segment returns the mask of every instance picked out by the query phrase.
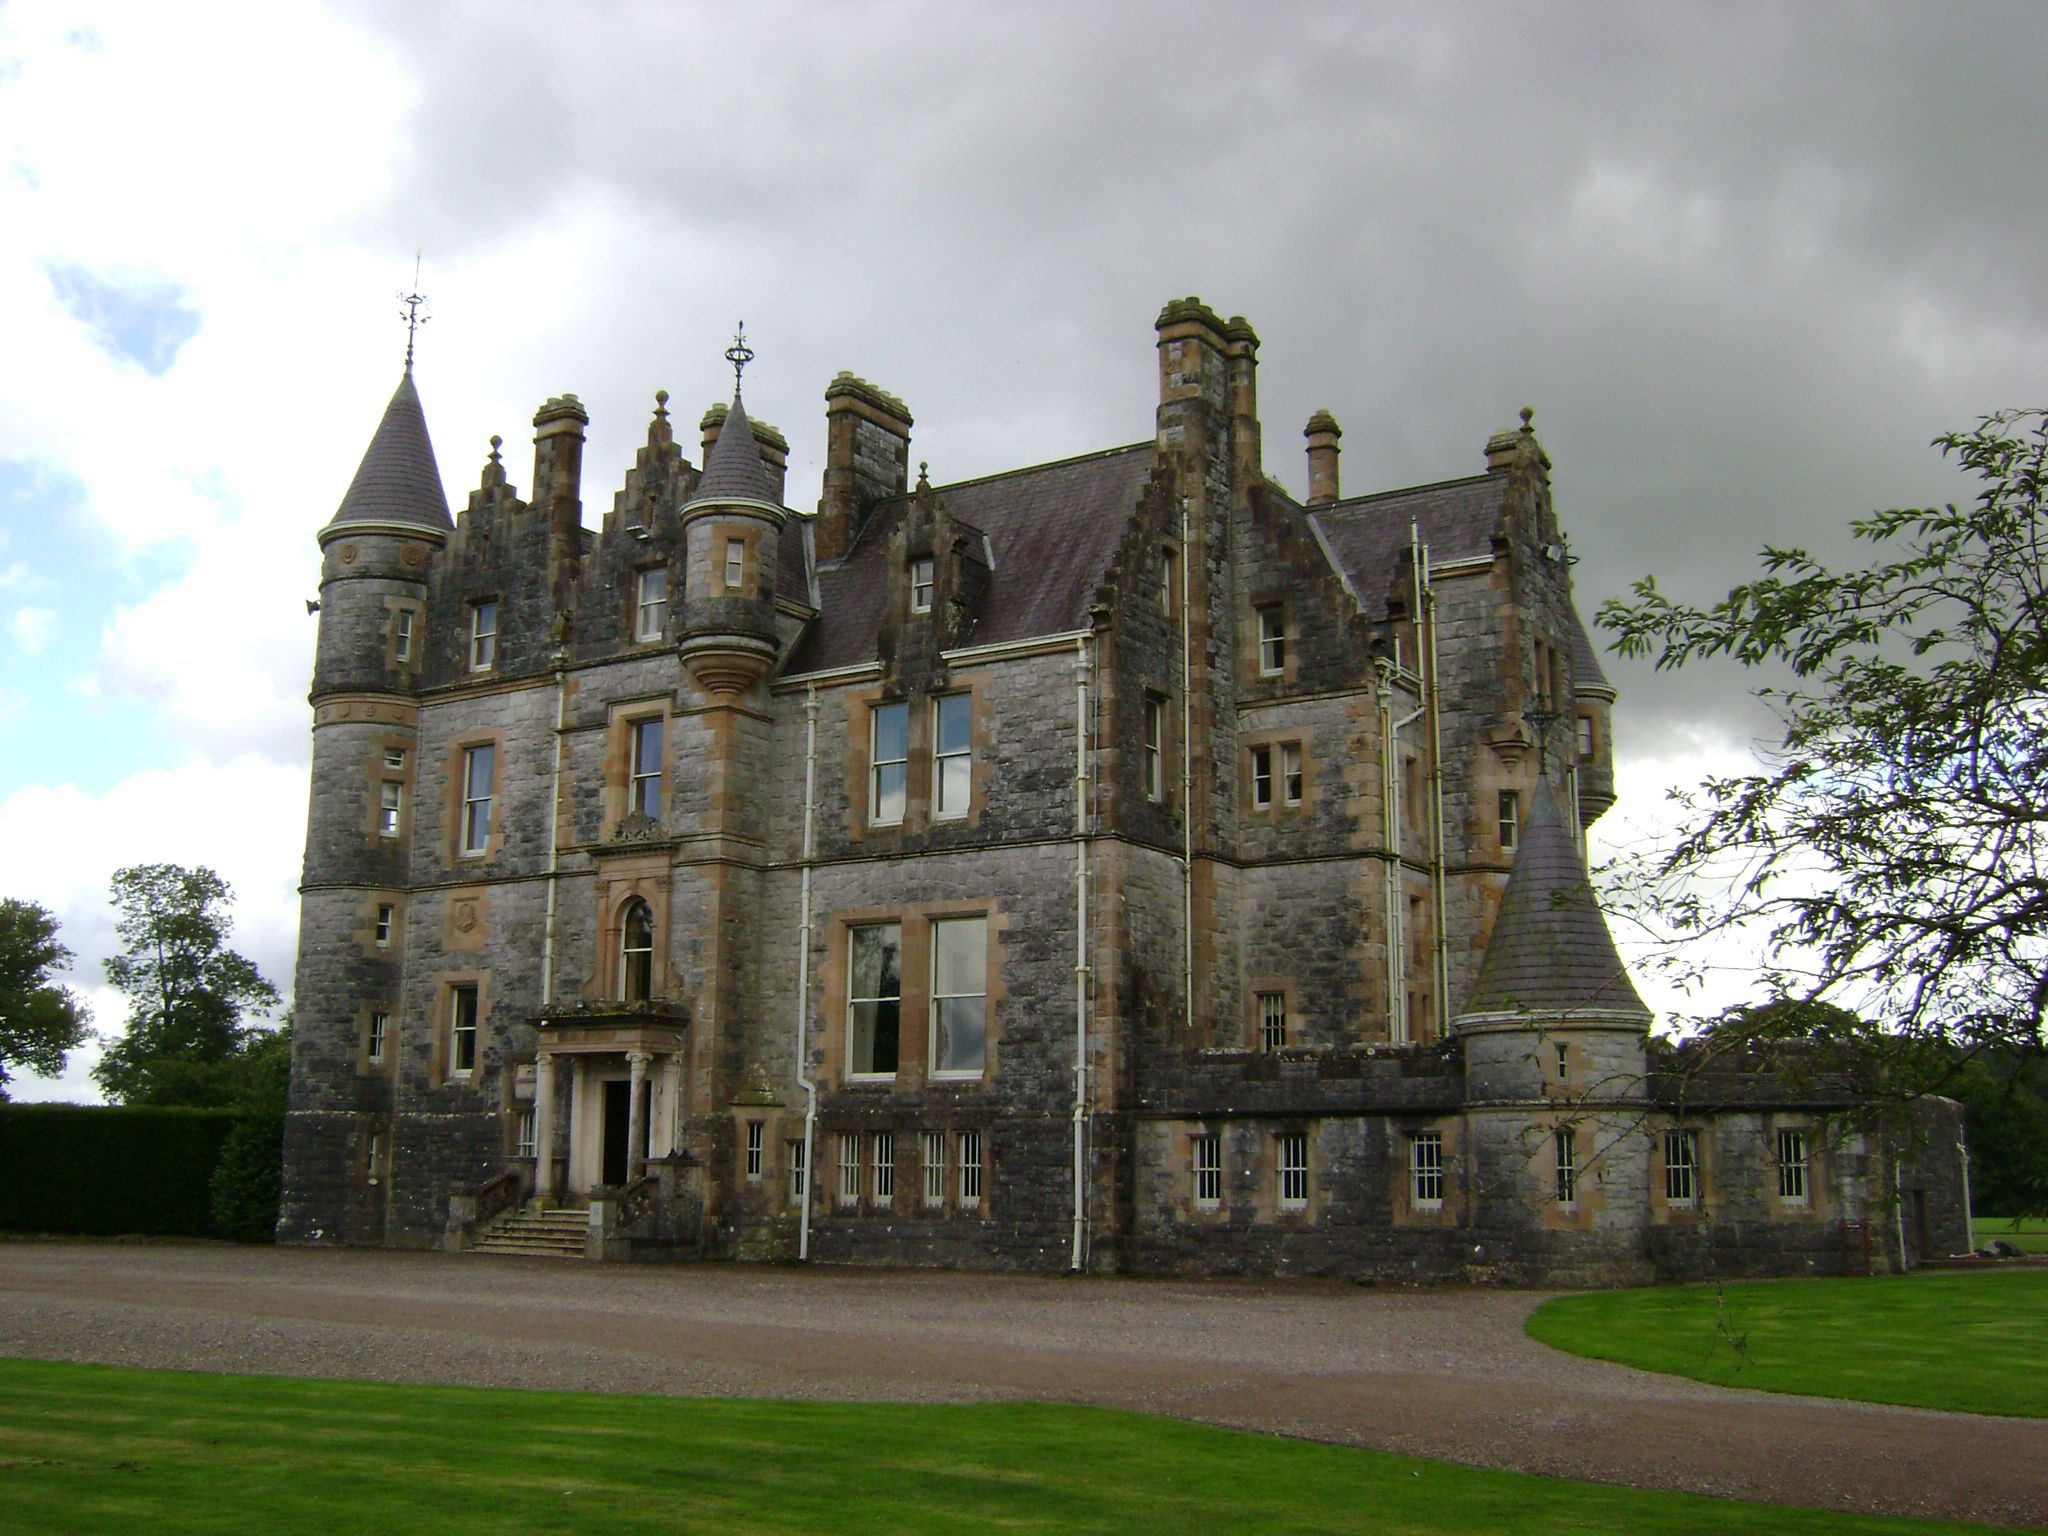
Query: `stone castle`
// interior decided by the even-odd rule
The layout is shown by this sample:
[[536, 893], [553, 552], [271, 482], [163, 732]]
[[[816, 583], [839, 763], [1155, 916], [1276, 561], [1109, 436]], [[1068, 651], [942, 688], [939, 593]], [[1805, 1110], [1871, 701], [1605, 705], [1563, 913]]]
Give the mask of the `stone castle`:
[[1307, 499], [1297, 502], [1263, 467], [1253, 329], [1186, 298], [1159, 315], [1157, 432], [1153, 440], [949, 485], [913, 472], [910, 410], [850, 373], [826, 388], [825, 475], [815, 514], [788, 506], [786, 438], [733, 401], [702, 416], [700, 469], [676, 442], [665, 395], [601, 526], [583, 524], [584, 407], [570, 394], [539, 409], [530, 494], [519, 497], [494, 441], [478, 487], [452, 520], [409, 364], [339, 509], [319, 534], [323, 567], [284, 1216], [285, 1241], [563, 1247], [595, 1256], [720, 1257], [1041, 1269], [1610, 1283], [1702, 1274], [1894, 1268], [1951, 1241], [1955, 1177], [1855, 1127], [1856, 1088], [1838, 1075], [1720, 1070], [1703, 1078], [1660, 1049], [1587, 885], [1582, 833], [1613, 801], [1609, 687], [1575, 609], [1567, 554], [1531, 417], [1485, 442], [1482, 473], [1399, 491], [1342, 493], [1338, 422], [1320, 410], [1306, 425]]

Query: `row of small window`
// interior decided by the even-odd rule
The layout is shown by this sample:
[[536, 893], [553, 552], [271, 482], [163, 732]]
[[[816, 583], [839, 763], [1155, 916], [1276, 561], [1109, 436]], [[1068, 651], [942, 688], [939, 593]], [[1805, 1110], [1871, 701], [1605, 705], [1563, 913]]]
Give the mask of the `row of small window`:
[[[926, 1039], [928, 1076], [968, 1078], [983, 1074], [987, 1061], [987, 918], [974, 916], [936, 919], [928, 924], [930, 989]], [[848, 930], [847, 1071], [851, 1078], [886, 1078], [897, 1073], [903, 1048], [902, 992], [903, 927], [898, 921], [853, 926]]]
[[[1299, 1210], [1307, 1208], [1310, 1196], [1310, 1165], [1309, 1138], [1305, 1133], [1290, 1132], [1274, 1135], [1274, 1195], [1281, 1210]], [[1224, 1193], [1224, 1170], [1222, 1140], [1217, 1133], [1192, 1135], [1190, 1142], [1193, 1205], [1200, 1210], [1215, 1210], [1221, 1207]]]
[[[1698, 1132], [1690, 1130], [1670, 1130], [1662, 1134], [1666, 1204], [1675, 1207], [1697, 1206], [1702, 1188]], [[1803, 1129], [1778, 1129], [1773, 1136], [1777, 1197], [1782, 1205], [1803, 1206], [1811, 1203], [1812, 1176], [1809, 1134]]]
[[[636, 573], [633, 610], [633, 639], [638, 642], [651, 642], [663, 639], [669, 607], [669, 583], [667, 567], [653, 567]], [[499, 602], [494, 598], [471, 603], [467, 667], [470, 672], [488, 672], [495, 666], [499, 635]], [[727, 590], [743, 589], [746, 566], [746, 540], [730, 537], [724, 542], [723, 583]], [[409, 610], [398, 611], [394, 651], [399, 662], [408, 662], [413, 659], [414, 613]]]
[[[918, 1161], [914, 1167], [919, 1203], [928, 1208], [979, 1208], [984, 1190], [983, 1137], [979, 1130], [917, 1132]], [[893, 1130], [842, 1132], [837, 1135], [835, 1203], [843, 1207], [893, 1205], [898, 1197], [898, 1137]], [[749, 1122], [746, 1170], [750, 1179], [761, 1178], [760, 1122]], [[791, 1141], [790, 1196], [793, 1202], [803, 1199], [802, 1141]]]

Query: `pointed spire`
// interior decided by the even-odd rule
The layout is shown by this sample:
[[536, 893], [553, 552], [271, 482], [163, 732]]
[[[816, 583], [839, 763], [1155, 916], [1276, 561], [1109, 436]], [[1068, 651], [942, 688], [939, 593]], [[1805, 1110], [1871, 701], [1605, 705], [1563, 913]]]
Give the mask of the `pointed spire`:
[[693, 505], [708, 502], [752, 502], [778, 508], [780, 504], [772, 478], [761, 458], [752, 427], [737, 391], [707, 458], [703, 473], [689, 504]]
[[1649, 1014], [1622, 963], [1592, 891], [1585, 864], [1548, 783], [1538, 783], [1531, 812], [1516, 851], [1513, 871], [1465, 1014], [1523, 1013], [1551, 1017], [1584, 1012]]
[[326, 527], [330, 530], [356, 524], [403, 524], [438, 530], [452, 529], [447, 502], [417, 391], [409, 368], [402, 376], [340, 506]]

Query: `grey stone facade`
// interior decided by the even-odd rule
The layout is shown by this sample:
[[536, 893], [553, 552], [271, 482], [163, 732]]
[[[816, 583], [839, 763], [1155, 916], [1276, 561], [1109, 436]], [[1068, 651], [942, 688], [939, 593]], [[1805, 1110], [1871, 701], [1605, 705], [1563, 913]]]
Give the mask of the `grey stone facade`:
[[1263, 471], [1252, 328], [1182, 299], [1160, 314], [1158, 431], [1154, 441], [959, 484], [910, 483], [912, 415], [899, 399], [844, 373], [827, 388], [825, 485], [815, 514], [786, 506], [784, 437], [733, 403], [704, 413], [702, 469], [682, 455], [661, 395], [644, 447], [595, 530], [582, 519], [583, 407], [564, 395], [537, 413], [532, 493], [519, 498], [494, 441], [477, 490], [451, 519], [409, 372], [322, 541], [323, 577], [284, 1219], [286, 1241], [438, 1246], [508, 1205], [593, 1206], [593, 1252], [963, 1266], [1600, 1283], [1678, 1276], [1892, 1267], [1961, 1240], [1940, 1133], [1910, 1162], [1856, 1129], [1854, 1085], [1769, 1069], [1708, 1079], [1661, 1053], [1586, 887], [1580, 837], [1612, 799], [1610, 689], [1575, 611], [1543, 453], [1527, 422], [1487, 441], [1482, 474], [1368, 497], [1340, 493], [1335, 419], [1309, 422], [1310, 500], [1299, 505]]

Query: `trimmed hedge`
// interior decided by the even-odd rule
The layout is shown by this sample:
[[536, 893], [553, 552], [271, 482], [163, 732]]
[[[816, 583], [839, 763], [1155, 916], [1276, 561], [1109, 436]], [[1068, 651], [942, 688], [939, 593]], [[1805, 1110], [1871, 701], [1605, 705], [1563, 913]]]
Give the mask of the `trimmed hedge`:
[[235, 1110], [170, 1107], [0, 1104], [0, 1229], [54, 1233], [224, 1236], [215, 1220], [213, 1180], [232, 1132], [254, 1117]]

